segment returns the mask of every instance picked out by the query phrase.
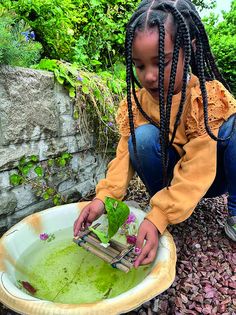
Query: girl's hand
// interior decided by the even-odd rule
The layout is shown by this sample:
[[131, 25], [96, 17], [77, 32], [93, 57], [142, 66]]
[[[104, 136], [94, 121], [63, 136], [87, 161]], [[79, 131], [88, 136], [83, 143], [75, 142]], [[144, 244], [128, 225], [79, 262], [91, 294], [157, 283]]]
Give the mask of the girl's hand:
[[92, 224], [93, 221], [97, 219], [104, 213], [105, 209], [104, 203], [99, 199], [94, 199], [94, 200], [84, 207], [79, 216], [74, 223], [74, 237], [78, 236], [79, 232], [83, 230]]
[[[144, 219], [139, 228], [136, 244], [136, 248], [135, 250], [138, 255], [134, 263], [134, 267], [136, 268], [140, 265], [145, 265], [151, 263], [155, 258], [158, 246], [158, 231], [155, 225], [150, 221], [146, 219]], [[145, 240], [147, 241], [143, 247], [144, 241]], [[140, 254], [138, 253], [140, 250]]]

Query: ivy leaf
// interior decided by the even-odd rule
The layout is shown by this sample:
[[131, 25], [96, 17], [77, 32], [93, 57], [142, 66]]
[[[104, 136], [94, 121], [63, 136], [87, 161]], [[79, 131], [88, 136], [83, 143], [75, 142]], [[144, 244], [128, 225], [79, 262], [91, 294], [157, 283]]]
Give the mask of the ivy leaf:
[[22, 177], [19, 175], [15, 173], [15, 174], [10, 175], [10, 181], [11, 185], [16, 186], [20, 184], [21, 184], [22, 180]]
[[39, 176], [37, 177], [42, 177], [43, 175], [43, 168], [40, 166], [38, 166], [34, 168], [35, 173]]
[[60, 197], [57, 195], [53, 197], [53, 201], [54, 205], [60, 205]]
[[64, 152], [61, 157], [63, 159], [70, 159], [71, 158], [71, 154], [67, 152]]
[[39, 161], [37, 156], [33, 155], [31, 157], [30, 155], [30, 160], [33, 162], [37, 163]]
[[26, 163], [26, 158], [24, 155], [20, 160], [19, 162], [19, 166], [24, 166]]
[[61, 167], [65, 167], [66, 163], [66, 160], [64, 158], [60, 158], [59, 157], [58, 162]]
[[27, 165], [21, 168], [21, 170], [22, 174], [26, 176], [26, 174], [27, 176], [31, 168], [30, 165]]
[[42, 196], [44, 200], [48, 200], [50, 197], [48, 193], [46, 192], [45, 191], [42, 195]]

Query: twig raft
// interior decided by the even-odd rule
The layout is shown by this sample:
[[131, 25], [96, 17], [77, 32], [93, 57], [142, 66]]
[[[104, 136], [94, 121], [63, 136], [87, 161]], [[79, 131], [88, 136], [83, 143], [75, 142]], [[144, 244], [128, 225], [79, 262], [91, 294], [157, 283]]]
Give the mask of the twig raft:
[[[104, 247], [100, 242], [100, 241], [94, 233], [88, 229], [84, 230], [86, 231], [81, 232], [79, 236], [73, 239], [74, 242], [83, 248], [100, 258], [109, 263], [111, 266], [127, 273], [133, 268], [133, 264], [135, 256], [134, 252], [133, 254], [134, 245], [127, 246], [115, 240], [111, 240], [108, 247]], [[95, 229], [100, 225], [99, 223], [92, 227]]]

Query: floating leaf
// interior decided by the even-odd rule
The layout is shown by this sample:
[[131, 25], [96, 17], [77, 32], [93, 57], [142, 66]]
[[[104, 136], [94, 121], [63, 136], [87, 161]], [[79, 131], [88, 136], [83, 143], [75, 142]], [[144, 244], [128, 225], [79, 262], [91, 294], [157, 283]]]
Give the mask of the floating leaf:
[[37, 291], [29, 282], [25, 281], [21, 281], [21, 283], [24, 288], [25, 289], [30, 293], [34, 295], [36, 292]]

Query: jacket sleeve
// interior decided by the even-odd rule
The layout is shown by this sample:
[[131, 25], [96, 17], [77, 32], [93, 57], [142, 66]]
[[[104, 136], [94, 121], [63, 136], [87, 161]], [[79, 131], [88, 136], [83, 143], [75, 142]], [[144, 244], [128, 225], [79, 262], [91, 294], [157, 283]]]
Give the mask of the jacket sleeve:
[[96, 197], [104, 201], [106, 196], [121, 200], [124, 198], [128, 185], [134, 174], [134, 171], [130, 162], [128, 147], [128, 136], [122, 136], [118, 144], [116, 153], [116, 157], [108, 164], [108, 168], [106, 178], [101, 180], [96, 187]]
[[168, 224], [174, 224], [182, 222], [190, 216], [199, 201], [206, 193], [214, 180], [216, 173], [216, 153], [217, 143], [206, 134], [190, 140], [184, 147], [185, 153], [175, 166], [171, 186], [167, 189], [165, 188], [155, 194], [151, 200], [151, 205], [152, 209], [146, 217], [149, 220], [155, 225], [162, 235]]

